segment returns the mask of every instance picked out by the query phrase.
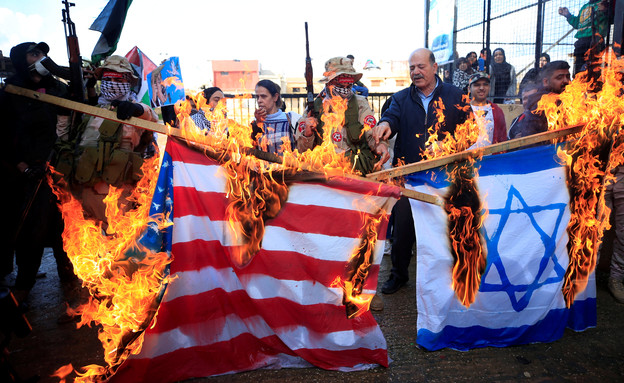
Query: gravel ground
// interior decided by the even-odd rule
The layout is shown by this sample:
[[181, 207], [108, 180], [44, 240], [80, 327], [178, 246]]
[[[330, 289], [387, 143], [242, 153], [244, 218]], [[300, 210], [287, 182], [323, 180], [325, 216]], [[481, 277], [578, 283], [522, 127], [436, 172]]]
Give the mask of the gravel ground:
[[[433, 352], [423, 350], [415, 346], [417, 316], [414, 277], [415, 269], [412, 261], [411, 279], [407, 286], [393, 295], [383, 296], [385, 307], [383, 311], [374, 314], [386, 338], [392, 363], [389, 368], [378, 368], [362, 372], [342, 373], [312, 368], [302, 369], [260, 370], [211, 378], [194, 379], [188, 382], [333, 382], [337, 381], [356, 382], [470, 382], [474, 381], [491, 382], [624, 382], [624, 305], [615, 303], [606, 288], [607, 274], [602, 266], [597, 273], [598, 295], [598, 327], [579, 333], [567, 330], [561, 339], [553, 343], [528, 345], [504, 348], [485, 348], [462, 352], [447, 349]], [[38, 374], [42, 383], [59, 381], [49, 376], [59, 367], [71, 363], [76, 367], [94, 363], [103, 364], [103, 353], [95, 328], [76, 329], [74, 324], [57, 324], [57, 319], [63, 312], [62, 296], [53, 256], [46, 252], [40, 271], [47, 273], [46, 278], [39, 279], [31, 294], [27, 316], [34, 330], [25, 338], [13, 338], [9, 346], [9, 359], [23, 380]], [[390, 257], [383, 257], [380, 280], [385, 281], [389, 273]], [[15, 274], [4, 279], [3, 284], [12, 284]]]

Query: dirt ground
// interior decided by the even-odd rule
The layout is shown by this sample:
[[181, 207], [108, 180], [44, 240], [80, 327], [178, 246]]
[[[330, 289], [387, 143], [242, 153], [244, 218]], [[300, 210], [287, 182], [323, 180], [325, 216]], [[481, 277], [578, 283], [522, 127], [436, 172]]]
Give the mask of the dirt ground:
[[[337, 381], [356, 382], [476, 382], [624, 382], [624, 305], [615, 303], [606, 288], [607, 274], [604, 267], [597, 270], [598, 304], [598, 326], [578, 334], [568, 329], [560, 340], [546, 344], [535, 344], [504, 348], [485, 348], [462, 352], [447, 349], [433, 352], [423, 350], [415, 346], [417, 316], [414, 277], [415, 269], [412, 261], [411, 272], [412, 278], [406, 287], [391, 296], [384, 295], [385, 310], [374, 314], [387, 340], [391, 363], [389, 368], [378, 368], [361, 372], [342, 373], [312, 368], [302, 369], [260, 370], [218, 377], [195, 379], [187, 382], [300, 382], [333, 382]], [[28, 318], [34, 330], [24, 338], [12, 338], [9, 347], [9, 360], [23, 380], [38, 375], [42, 383], [59, 381], [50, 376], [56, 369], [70, 363], [76, 366], [84, 366], [92, 363], [103, 364], [103, 352], [94, 328], [75, 329], [75, 324], [57, 324], [57, 318], [63, 313], [62, 296], [53, 256], [46, 252], [40, 271], [45, 272], [47, 277], [39, 279], [31, 294]], [[380, 281], [386, 281], [389, 272], [390, 260], [386, 255], [382, 262]], [[11, 285], [16, 275], [12, 274], [1, 283]]]

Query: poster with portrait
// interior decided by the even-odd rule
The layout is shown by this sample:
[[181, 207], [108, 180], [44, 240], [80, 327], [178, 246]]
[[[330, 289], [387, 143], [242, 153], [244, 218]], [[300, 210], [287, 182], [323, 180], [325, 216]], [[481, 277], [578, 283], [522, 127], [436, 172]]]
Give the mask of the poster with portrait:
[[184, 87], [178, 57], [171, 57], [165, 61], [148, 75], [147, 78], [151, 107], [155, 108], [164, 106], [173, 105], [177, 102], [185, 99]]

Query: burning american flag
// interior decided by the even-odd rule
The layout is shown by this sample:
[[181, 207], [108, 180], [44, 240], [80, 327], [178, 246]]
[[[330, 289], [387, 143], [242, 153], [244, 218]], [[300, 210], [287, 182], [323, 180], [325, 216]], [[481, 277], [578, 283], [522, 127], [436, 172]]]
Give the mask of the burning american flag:
[[[386, 340], [369, 310], [348, 320], [343, 303], [343, 289], [331, 286], [337, 276], [345, 279], [350, 255], [360, 245], [365, 217], [379, 217], [375, 226], [380, 241], [374, 247], [374, 260], [362, 290], [363, 295], [371, 297], [376, 288], [387, 223], [386, 214], [398, 196], [398, 188], [340, 177], [327, 180], [302, 181], [289, 184], [288, 196], [278, 216], [266, 222], [260, 250], [244, 267], [239, 267], [230, 250], [240, 245], [242, 239], [230, 233], [226, 210], [228, 203], [226, 171], [215, 161], [175, 140], [169, 139], [152, 205], [152, 213], [170, 208], [173, 224], [164, 234], [164, 246], [174, 256], [170, 266], [170, 281], [163, 296], [155, 325], [146, 331], [142, 350], [122, 364], [110, 381], [133, 382], [175, 381], [263, 368], [302, 367], [315, 366], [326, 369], [349, 371], [388, 365]], [[149, 241], [157, 248], [163, 238], [153, 235]]]

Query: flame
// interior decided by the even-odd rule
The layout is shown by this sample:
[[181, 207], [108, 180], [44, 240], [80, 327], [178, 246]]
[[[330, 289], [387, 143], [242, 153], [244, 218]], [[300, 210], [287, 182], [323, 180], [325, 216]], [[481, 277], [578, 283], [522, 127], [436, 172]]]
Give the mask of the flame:
[[387, 216], [383, 208], [377, 216], [368, 215], [364, 217], [360, 243], [354, 250], [350, 257], [347, 267], [347, 276], [344, 283], [339, 275], [331, 284], [331, 287], [340, 287], [343, 291], [343, 304], [345, 305], [347, 318], [357, 317], [368, 310], [374, 294], [367, 294], [362, 292], [371, 266], [374, 260], [374, 251], [378, 234], [376, 230], [382, 220]]
[[[144, 175], [133, 189], [111, 187], [108, 196], [104, 199], [108, 225], [85, 218], [81, 204], [62, 184], [52, 184], [52, 176], [48, 180], [60, 202], [60, 208], [65, 224], [63, 235], [64, 247], [74, 267], [74, 271], [90, 294], [88, 302], [75, 309], [68, 308], [68, 313], [81, 316], [77, 327], [94, 323], [100, 326], [98, 336], [103, 345], [106, 367], [95, 365], [83, 367], [84, 372], [77, 372], [76, 382], [98, 381], [110, 374], [131, 354], [137, 354], [141, 349], [143, 330], [155, 320], [158, 295], [165, 280], [164, 270], [170, 259], [166, 253], [154, 253], [140, 245], [137, 240], [148, 225], [150, 205], [158, 173], [158, 156], [144, 161], [142, 169]], [[57, 370], [57, 375], [62, 379], [73, 369], [70, 365]], [[151, 217], [161, 227], [165, 227], [165, 217]], [[126, 198], [122, 204], [121, 196]]]
[[311, 150], [302, 153], [298, 153], [297, 159], [299, 163], [306, 163], [308, 170], [324, 173], [328, 176], [338, 176], [348, 174], [355, 174], [353, 170], [353, 164], [348, 157], [336, 152], [336, 147], [333, 141], [332, 136], [336, 133], [340, 133], [345, 120], [345, 113], [348, 107], [348, 101], [339, 97], [324, 98], [323, 105], [323, 112], [321, 119], [324, 124], [323, 128], [322, 143], [316, 146]]
[[597, 255], [602, 239], [603, 232], [610, 227], [608, 220], [610, 210], [604, 203], [604, 187], [614, 181], [613, 170], [624, 162], [622, 138], [620, 132], [624, 117], [624, 101], [622, 97], [622, 74], [624, 70], [624, 63], [611, 54], [606, 56], [606, 61], [597, 65], [602, 65], [602, 70], [593, 66], [592, 71], [579, 74], [565, 89], [562, 94], [550, 94], [543, 97], [537, 107], [547, 115], [549, 131], [573, 125], [584, 125], [583, 129], [558, 154], [561, 161], [567, 165], [567, 181], [571, 196], [570, 208], [571, 216], [567, 229], [569, 238], [568, 251], [570, 262], [566, 273], [562, 290], [568, 307], [572, 304], [576, 295], [584, 290], [587, 285], [588, 278], [595, 268], [597, 260]]
[[452, 287], [462, 304], [467, 307], [473, 303], [480, 285], [481, 278], [485, 270], [487, 257], [485, 243], [480, 231], [487, 214], [487, 210], [483, 208], [476, 189], [476, 175], [472, 173], [478, 171], [473, 164], [465, 163], [453, 168], [449, 174], [450, 188], [445, 200], [444, 208], [447, 213], [448, 221], [449, 236], [451, 243], [451, 251], [455, 259], [452, 274]]
[[224, 165], [227, 176], [227, 191], [229, 202], [226, 210], [226, 214], [231, 230], [235, 237], [241, 239], [242, 234], [242, 244], [233, 248], [231, 258], [238, 267], [245, 267], [260, 249], [260, 245], [264, 234], [264, 223], [278, 214], [286, 200], [288, 193], [288, 188], [283, 181], [274, 179], [270, 173], [257, 173], [250, 170], [248, 163], [248, 156], [242, 162], [227, 161]]
[[[480, 201], [476, 187], [476, 180], [478, 176], [478, 168], [474, 165], [479, 156], [462, 163], [450, 164], [446, 166], [447, 178], [450, 184], [449, 189], [445, 198], [444, 208], [447, 214], [449, 236], [451, 251], [455, 261], [452, 273], [452, 287], [458, 298], [464, 306], [468, 307], [473, 303], [480, 285], [481, 278], [485, 270], [487, 254], [484, 240], [480, 231], [488, 212]], [[475, 118], [473, 114], [463, 123], [455, 127], [454, 135], [443, 133], [444, 119], [444, 105], [437, 100], [434, 106], [436, 111], [437, 121], [428, 131], [429, 136], [424, 155], [425, 159], [431, 159], [467, 150], [479, 143], [482, 130], [481, 123], [482, 117]], [[470, 108], [469, 100], [465, 98], [465, 112]]]
[[61, 367], [56, 370], [51, 376], [52, 377], [57, 377], [60, 379], [60, 383], [64, 383], [66, 382], [65, 378], [72, 373], [73, 369], [73, 367], [71, 363], [69, 364]]
[[[225, 118], [226, 113], [224, 100], [212, 111], [205, 107], [205, 100], [201, 93], [195, 101], [198, 108], [202, 109], [212, 124], [210, 132], [200, 130], [189, 117], [191, 108], [185, 100], [177, 113], [183, 137], [201, 147], [205, 153], [221, 162], [227, 177], [226, 190], [229, 202], [226, 212], [233, 244], [230, 248], [232, 262], [239, 267], [243, 267], [249, 263], [260, 249], [266, 221], [276, 216], [286, 200], [288, 193], [286, 179], [290, 179], [303, 170], [318, 172], [324, 174], [328, 177], [353, 174], [351, 161], [341, 153], [337, 153], [332, 138], [332, 133], [341, 131], [344, 120], [344, 114], [348, 106], [348, 101], [341, 98], [332, 98], [323, 103], [324, 111], [322, 118], [324, 124], [323, 143], [310, 150], [300, 154], [285, 137], [280, 157], [274, 156], [281, 164], [266, 162], [250, 154], [264, 154], [255, 148], [249, 124]], [[266, 147], [259, 141], [260, 148]]]
[[[117, 367], [130, 355], [140, 352], [145, 328], [154, 322], [158, 306], [158, 295], [167, 281], [166, 268], [171, 259], [166, 253], [152, 253], [136, 242], [149, 223], [162, 228], [167, 227], [168, 217], [148, 217], [149, 209], [158, 174], [157, 157], [145, 161], [142, 169], [144, 176], [134, 188], [111, 188], [105, 200], [107, 219], [105, 223], [85, 219], [81, 203], [68, 192], [66, 185], [56, 184], [53, 188], [60, 201], [61, 209], [66, 226], [63, 236], [65, 248], [77, 274], [91, 295], [87, 303], [69, 312], [80, 317], [79, 327], [92, 322], [101, 326], [98, 336], [104, 348], [106, 366], [92, 365], [83, 367], [79, 372], [70, 365], [57, 369], [56, 376], [63, 380], [74, 372], [78, 382], [102, 381], [115, 372]], [[233, 243], [229, 248], [232, 260], [239, 268], [247, 265], [260, 248], [266, 222], [278, 214], [288, 195], [288, 182], [301, 176], [301, 170], [319, 172], [326, 178], [353, 174], [351, 160], [338, 152], [330, 136], [342, 126], [347, 103], [341, 99], [333, 99], [325, 105], [323, 143], [312, 150], [300, 153], [287, 144], [280, 156], [264, 154], [275, 162], [268, 162], [259, 158], [263, 153], [255, 149], [248, 120], [240, 111], [241, 122], [227, 117], [226, 101], [222, 100], [214, 109], [209, 108], [201, 92], [194, 101], [211, 123], [210, 131], [200, 130], [190, 117], [192, 108], [188, 99], [177, 104], [176, 109], [181, 135], [191, 145], [202, 150], [206, 155], [220, 162], [226, 173], [226, 189], [229, 202], [226, 213]], [[369, 294], [361, 294], [370, 267], [377, 234], [375, 220], [371, 218], [365, 225], [360, 246], [354, 250], [349, 279], [345, 285], [347, 304], [358, 307], [357, 312], [368, 309]], [[250, 96], [236, 96], [242, 100]], [[379, 216], [386, 213], [382, 207]]]

